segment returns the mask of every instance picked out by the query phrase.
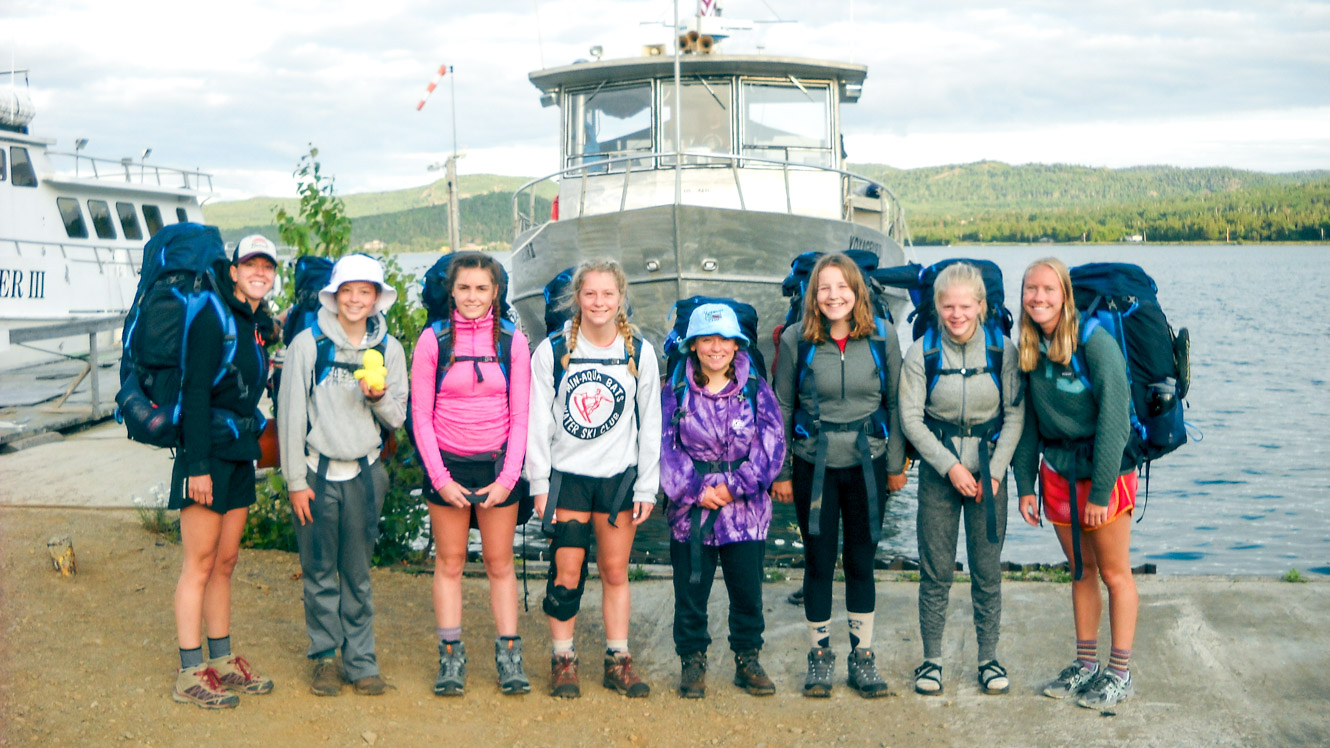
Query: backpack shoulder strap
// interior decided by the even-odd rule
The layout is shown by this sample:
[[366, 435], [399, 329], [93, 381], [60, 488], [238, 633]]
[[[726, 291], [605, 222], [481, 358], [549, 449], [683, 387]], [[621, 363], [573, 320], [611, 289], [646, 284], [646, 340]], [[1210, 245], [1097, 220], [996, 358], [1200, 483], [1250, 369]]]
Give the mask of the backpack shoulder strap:
[[553, 371], [553, 387], [556, 398], [558, 391], [566, 374], [566, 370], [563, 361], [564, 356], [568, 353], [567, 346], [567, 338], [564, 332], [560, 330], [552, 334], [549, 338], [551, 343]]
[[506, 381], [511, 381], [510, 377], [513, 343], [517, 327], [509, 319], [503, 318], [499, 320], [500, 330], [497, 353], [501, 369]]
[[437, 320], [432, 323], [431, 327], [436, 337], [437, 345], [435, 390], [436, 394], [450, 365], [452, 354], [453, 340], [451, 332], [451, 325], [445, 324], [444, 320]]
[[936, 325], [929, 325], [921, 336], [923, 360], [925, 369], [926, 394], [925, 401], [926, 405], [940, 377], [941, 363], [941, 344], [940, 337]]
[[1003, 406], [1003, 392], [1002, 371], [1004, 351], [1004, 338], [998, 320], [989, 317], [982, 326], [985, 337], [985, 352], [990, 376], [993, 380], [999, 396], [999, 409]]
[[671, 425], [676, 427], [676, 439], [678, 438], [677, 427], [685, 414], [684, 404], [688, 389], [686, 370], [687, 358], [681, 358], [670, 374], [670, 386], [673, 392], [675, 400], [675, 410], [671, 417]]
[[889, 386], [887, 340], [887, 321], [879, 316], [874, 319], [875, 325], [875, 335], [870, 336], [868, 340], [871, 354], [872, 353], [879, 378], [881, 396], [883, 407], [886, 405]]

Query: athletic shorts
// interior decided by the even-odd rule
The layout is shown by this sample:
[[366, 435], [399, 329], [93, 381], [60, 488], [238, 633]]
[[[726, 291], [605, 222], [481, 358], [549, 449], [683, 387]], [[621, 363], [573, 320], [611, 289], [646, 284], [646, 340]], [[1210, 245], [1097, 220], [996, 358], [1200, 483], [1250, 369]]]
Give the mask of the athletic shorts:
[[[469, 492], [484, 488], [495, 482], [498, 472], [502, 467], [502, 461], [478, 460], [464, 460], [450, 459], [444, 456], [444, 464], [452, 478]], [[453, 506], [444, 501], [432, 485], [427, 474], [423, 493], [424, 497], [429, 503], [441, 506]], [[519, 480], [505, 501], [496, 507], [506, 507], [517, 503], [525, 494], [525, 481]]]
[[[210, 473], [213, 485], [213, 502], [208, 508], [220, 514], [225, 514], [231, 510], [248, 507], [256, 502], [255, 467], [252, 461], [238, 462], [210, 457]], [[168, 509], [182, 509], [195, 503], [188, 495], [188, 475], [184, 459], [177, 459], [173, 466], [170, 497], [168, 503]]]
[[[564, 472], [557, 501], [556, 509], [605, 514], [609, 514], [612, 509], [611, 505], [622, 481], [623, 474], [605, 478], [589, 477]], [[631, 486], [619, 509], [620, 512], [632, 509], [632, 491]]]
[[[1055, 525], [1070, 526], [1070, 504], [1069, 481], [1052, 469], [1046, 461], [1041, 461], [1040, 473], [1045, 517]], [[1138, 486], [1137, 474], [1133, 471], [1117, 477], [1110, 495], [1108, 523], [1125, 513], [1130, 514], [1134, 508], [1134, 502]], [[1078, 502], [1083, 508], [1088, 501], [1091, 489], [1091, 479], [1077, 480]], [[1082, 522], [1082, 529], [1091, 530], [1101, 526], [1089, 527]]]

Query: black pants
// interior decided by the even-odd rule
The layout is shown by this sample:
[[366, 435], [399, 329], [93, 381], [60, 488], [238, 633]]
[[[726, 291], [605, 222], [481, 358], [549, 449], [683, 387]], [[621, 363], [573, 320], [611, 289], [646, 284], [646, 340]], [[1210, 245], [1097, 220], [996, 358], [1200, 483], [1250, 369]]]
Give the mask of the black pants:
[[814, 465], [796, 456], [793, 462], [793, 492], [797, 518], [805, 547], [805, 613], [807, 620], [817, 622], [830, 620], [833, 579], [838, 547], [838, 530], [843, 525], [844, 543], [842, 558], [846, 584], [846, 607], [848, 612], [869, 613], [875, 611], [875, 588], [873, 576], [876, 547], [870, 536], [867, 501], [878, 501], [879, 517], [885, 516], [886, 488], [885, 456], [872, 461], [879, 496], [867, 497], [862, 467], [827, 468], [825, 474], [819, 537], [809, 537], [808, 523]]
[[676, 651], [681, 657], [707, 650], [712, 640], [708, 631], [708, 602], [716, 568], [719, 561], [729, 597], [729, 640], [731, 651], [738, 652], [762, 649], [764, 626], [761, 588], [765, 550], [765, 541], [749, 541], [703, 547], [701, 555], [701, 582], [690, 585], [691, 563], [690, 544], [671, 540], [670, 548], [676, 604], [674, 620], [674, 639]]

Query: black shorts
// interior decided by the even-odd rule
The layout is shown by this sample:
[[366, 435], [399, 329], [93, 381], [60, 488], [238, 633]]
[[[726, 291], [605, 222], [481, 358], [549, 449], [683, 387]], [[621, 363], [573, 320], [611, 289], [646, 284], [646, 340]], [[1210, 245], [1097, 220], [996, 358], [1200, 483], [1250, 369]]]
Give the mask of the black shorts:
[[[444, 464], [453, 479], [471, 493], [495, 482], [503, 464], [503, 458], [492, 460], [478, 459], [474, 460], [458, 459], [443, 455]], [[433, 487], [426, 472], [423, 490], [423, 496], [429, 503], [441, 506], [450, 506]], [[495, 508], [510, 506], [519, 502], [526, 493], [526, 482], [520, 479], [506, 500]]]
[[[612, 512], [612, 504], [623, 480], [624, 474], [603, 478], [591, 477], [568, 473], [563, 473], [559, 492], [556, 502], [556, 509], [607, 514]], [[618, 508], [620, 512], [632, 508], [632, 486]]]
[[[207, 508], [219, 514], [225, 514], [232, 510], [251, 506], [256, 501], [255, 468], [253, 461], [238, 462], [210, 457], [210, 474], [213, 485], [213, 502]], [[196, 503], [188, 497], [188, 479], [187, 468], [183, 459], [177, 459], [173, 466], [170, 497], [168, 503], [168, 509], [181, 509]]]

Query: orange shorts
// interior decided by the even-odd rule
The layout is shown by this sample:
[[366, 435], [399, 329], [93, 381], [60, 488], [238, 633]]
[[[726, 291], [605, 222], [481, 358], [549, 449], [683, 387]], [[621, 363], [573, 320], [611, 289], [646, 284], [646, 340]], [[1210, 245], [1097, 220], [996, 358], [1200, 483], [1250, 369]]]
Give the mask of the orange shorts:
[[[1070, 526], [1070, 504], [1069, 481], [1051, 468], [1046, 461], [1041, 461], [1040, 472], [1045, 517], [1055, 525]], [[1137, 474], [1133, 471], [1118, 477], [1112, 489], [1109, 504], [1109, 515], [1106, 523], [1111, 522], [1124, 513], [1129, 513], [1133, 510], [1138, 486]], [[1078, 499], [1082, 513], [1091, 491], [1091, 479], [1077, 480]], [[1096, 528], [1087, 526], [1081, 521], [1083, 530], [1092, 530]]]

